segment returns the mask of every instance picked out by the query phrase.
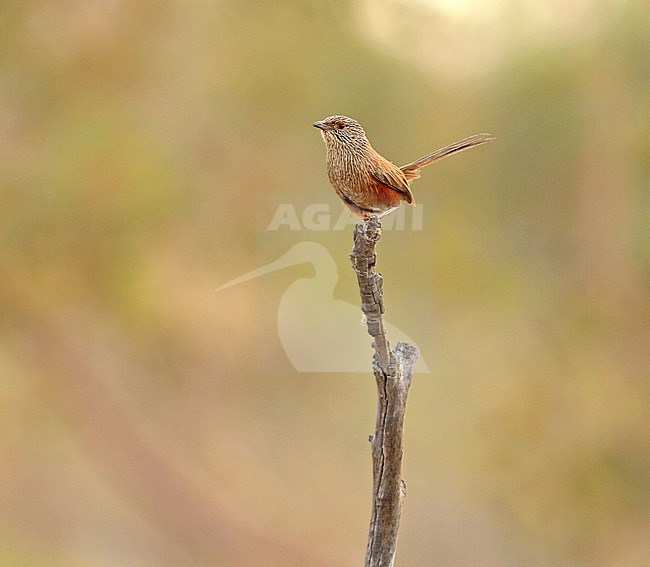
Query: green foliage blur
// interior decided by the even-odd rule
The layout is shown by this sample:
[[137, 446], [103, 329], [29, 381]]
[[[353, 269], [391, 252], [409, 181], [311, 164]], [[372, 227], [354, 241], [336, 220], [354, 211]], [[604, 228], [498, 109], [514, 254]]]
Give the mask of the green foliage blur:
[[643, 0], [565, 3], [410, 0], [259, 1], [43, 2], [4, 3], [0, 21], [0, 566], [361, 565], [364, 557], [371, 493], [370, 446], [376, 399], [368, 340], [368, 374], [296, 373], [281, 348], [274, 318], [283, 292], [292, 281], [315, 275], [306, 263], [222, 292], [219, 286], [278, 257], [296, 241], [316, 241], [326, 246], [339, 267], [335, 298], [358, 304], [358, 290], [348, 262], [352, 231], [266, 231], [277, 203], [326, 203], [337, 217], [341, 207], [325, 175], [323, 143], [311, 122], [336, 113], [359, 119], [377, 150], [400, 165], [474, 132], [492, 132], [498, 140], [426, 169], [412, 187], [425, 212], [423, 231], [384, 232], [378, 265], [385, 278], [387, 318], [416, 338], [432, 373], [415, 375], [407, 417], [404, 474], [407, 486], [397, 565], [539, 565], [650, 566], [649, 338], [650, 10]]

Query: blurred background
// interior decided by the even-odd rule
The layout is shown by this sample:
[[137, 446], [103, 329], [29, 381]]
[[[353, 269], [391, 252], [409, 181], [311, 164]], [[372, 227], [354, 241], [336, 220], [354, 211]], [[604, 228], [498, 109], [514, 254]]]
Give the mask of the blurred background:
[[[650, 9], [644, 0], [583, 0], [571, 2], [529, 0], [227, 1], [229, 0], [5, 2], [0, 17], [0, 560], [1, 566], [362, 565], [372, 494], [370, 448], [376, 401], [370, 345], [357, 355], [368, 364], [368, 372], [299, 372], [283, 348], [277, 320], [282, 297], [296, 280], [319, 285], [324, 277], [310, 256], [233, 288], [219, 286], [279, 258], [296, 243], [311, 242], [337, 265], [320, 294], [358, 306], [357, 284], [348, 262], [353, 226], [333, 228], [342, 208], [326, 178], [324, 146], [312, 122], [334, 113], [360, 120], [377, 150], [400, 165], [474, 132], [492, 132], [498, 140], [430, 167], [412, 187], [422, 212], [421, 228], [386, 231], [378, 249], [388, 319], [417, 342], [430, 371], [414, 376], [406, 422], [404, 475], [408, 488], [398, 546], [397, 565], [547, 565], [650, 566], [649, 305]], [[302, 213], [311, 203], [324, 207], [318, 231]], [[280, 205], [287, 205], [286, 223], [268, 230]], [[313, 301], [313, 332], [328, 306]]]

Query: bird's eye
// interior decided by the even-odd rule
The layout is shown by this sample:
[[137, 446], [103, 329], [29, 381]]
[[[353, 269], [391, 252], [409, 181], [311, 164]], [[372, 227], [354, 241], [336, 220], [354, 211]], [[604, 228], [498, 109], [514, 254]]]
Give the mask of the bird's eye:
[[336, 126], [340, 129], [342, 129], [346, 126], [342, 123], [340, 123]]

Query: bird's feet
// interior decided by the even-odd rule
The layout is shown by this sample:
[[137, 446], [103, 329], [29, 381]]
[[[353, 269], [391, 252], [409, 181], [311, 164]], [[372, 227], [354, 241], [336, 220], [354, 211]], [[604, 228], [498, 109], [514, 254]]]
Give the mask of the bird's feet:
[[391, 213], [399, 208], [399, 205], [392, 207], [381, 213], [382, 214], [377, 215], [377, 218], [381, 219], [385, 216]]

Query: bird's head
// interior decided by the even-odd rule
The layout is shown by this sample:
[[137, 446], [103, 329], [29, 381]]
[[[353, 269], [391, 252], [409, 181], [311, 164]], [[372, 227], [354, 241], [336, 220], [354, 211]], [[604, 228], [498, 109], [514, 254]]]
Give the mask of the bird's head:
[[314, 127], [319, 128], [326, 144], [352, 144], [357, 145], [367, 143], [367, 140], [365, 132], [361, 125], [355, 120], [346, 116], [334, 115], [313, 123]]

